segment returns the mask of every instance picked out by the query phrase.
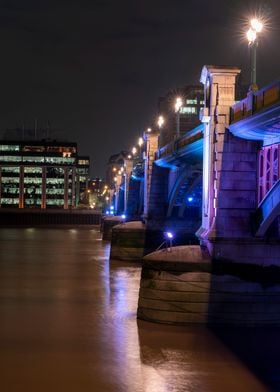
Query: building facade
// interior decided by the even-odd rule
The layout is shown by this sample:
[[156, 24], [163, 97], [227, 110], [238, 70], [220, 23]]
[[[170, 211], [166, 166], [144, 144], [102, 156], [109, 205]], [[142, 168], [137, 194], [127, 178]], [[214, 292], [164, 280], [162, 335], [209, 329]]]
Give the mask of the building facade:
[[[159, 98], [158, 104], [159, 114], [163, 116], [164, 120], [164, 123], [160, 131], [159, 143], [161, 147], [173, 141], [175, 136], [177, 133], [177, 126], [178, 116], [179, 114], [179, 136], [199, 125], [199, 114], [200, 110], [204, 105], [204, 91], [202, 85], [189, 85], [184, 87], [171, 90], [163, 97]], [[182, 105], [178, 115], [176, 113], [174, 108], [176, 100], [179, 96], [182, 100]]]
[[79, 185], [80, 177], [76, 175], [80, 167], [78, 163], [77, 147], [76, 143], [49, 141], [42, 140], [40, 141], [15, 141], [1, 140], [0, 145], [0, 208], [39, 208], [43, 209], [52, 208], [68, 209], [76, 206], [78, 197], [77, 188], [80, 189], [80, 183]]

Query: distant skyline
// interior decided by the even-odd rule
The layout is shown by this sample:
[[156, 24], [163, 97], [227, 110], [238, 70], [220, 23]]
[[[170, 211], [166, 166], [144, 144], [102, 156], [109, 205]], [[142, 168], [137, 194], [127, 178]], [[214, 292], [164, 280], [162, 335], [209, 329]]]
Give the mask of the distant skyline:
[[141, 133], [149, 126], [156, 115], [158, 98], [165, 95], [169, 90], [189, 84], [198, 84], [202, 67], [206, 64], [237, 66], [241, 68], [243, 83], [250, 83], [249, 53], [245, 35], [249, 18], [256, 13], [264, 15], [267, 24], [259, 42], [257, 78], [260, 87], [280, 78], [280, 55], [279, 51], [280, 33], [280, 0], [249, 1], [239, 0], [171, 0], [140, 1], [88, 0], [73, 1], [59, 0], [0, 0], [0, 39], [1, 51], [0, 74], [0, 131], [20, 127], [33, 128], [36, 120], [38, 128], [62, 129], [68, 140], [78, 142], [79, 155], [90, 155], [92, 163], [91, 176], [104, 176], [106, 164], [110, 156], [122, 150], [129, 150], [136, 142]]

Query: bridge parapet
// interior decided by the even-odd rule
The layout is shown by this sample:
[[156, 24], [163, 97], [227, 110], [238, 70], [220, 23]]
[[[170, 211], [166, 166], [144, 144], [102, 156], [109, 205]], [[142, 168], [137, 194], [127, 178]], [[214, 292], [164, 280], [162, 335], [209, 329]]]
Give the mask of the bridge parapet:
[[162, 159], [168, 156], [169, 155], [180, 153], [184, 147], [189, 146], [203, 138], [203, 132], [204, 128], [203, 123], [190, 131], [186, 132], [183, 136], [179, 138], [159, 149], [156, 153], [156, 159]]
[[280, 80], [274, 83], [259, 90], [255, 92], [249, 92], [247, 97], [233, 105], [230, 109], [230, 124], [232, 124], [247, 118], [267, 108], [280, 102]]

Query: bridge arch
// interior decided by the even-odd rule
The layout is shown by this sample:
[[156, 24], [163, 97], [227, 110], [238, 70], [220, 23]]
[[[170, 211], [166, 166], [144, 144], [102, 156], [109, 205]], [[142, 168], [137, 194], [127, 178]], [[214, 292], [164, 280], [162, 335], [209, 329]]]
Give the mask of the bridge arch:
[[202, 169], [200, 164], [191, 166], [187, 168], [185, 167], [181, 172], [181, 173], [176, 180], [171, 191], [169, 195], [168, 201], [167, 218], [171, 217], [173, 211], [175, 206], [180, 198], [180, 205], [178, 213], [178, 217], [183, 217], [186, 206], [185, 202], [188, 194], [189, 196], [199, 184], [202, 183]]

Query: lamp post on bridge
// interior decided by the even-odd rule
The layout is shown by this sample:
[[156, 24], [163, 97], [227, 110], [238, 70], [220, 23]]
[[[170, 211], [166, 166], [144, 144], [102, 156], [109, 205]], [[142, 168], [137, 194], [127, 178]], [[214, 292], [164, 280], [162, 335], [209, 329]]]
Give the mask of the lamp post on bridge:
[[164, 120], [163, 116], [160, 115], [158, 118], [157, 125], [158, 123], [159, 131], [161, 129], [165, 121]]
[[139, 158], [141, 161], [143, 157], [142, 156], [142, 146], [144, 143], [144, 141], [142, 137], [139, 137], [138, 141], [139, 151]]
[[256, 91], [258, 89], [257, 84], [256, 74], [257, 72], [257, 54], [258, 38], [258, 34], [262, 31], [263, 27], [263, 23], [259, 20], [255, 18], [250, 21], [250, 27], [248, 31], [247, 32], [247, 36], [249, 47], [251, 51], [251, 84], [250, 88], [252, 91]]
[[180, 135], [180, 110], [183, 104], [182, 98], [181, 97], [177, 97], [176, 100], [174, 107], [175, 107], [176, 119], [176, 137], [178, 138]]
[[158, 127], [159, 139], [159, 145], [160, 147], [163, 143], [164, 138], [165, 139], [164, 135], [161, 132], [161, 130], [165, 122], [165, 120], [163, 116], [161, 115], [159, 115], [157, 122]]

